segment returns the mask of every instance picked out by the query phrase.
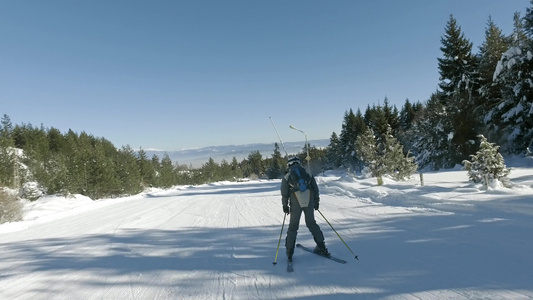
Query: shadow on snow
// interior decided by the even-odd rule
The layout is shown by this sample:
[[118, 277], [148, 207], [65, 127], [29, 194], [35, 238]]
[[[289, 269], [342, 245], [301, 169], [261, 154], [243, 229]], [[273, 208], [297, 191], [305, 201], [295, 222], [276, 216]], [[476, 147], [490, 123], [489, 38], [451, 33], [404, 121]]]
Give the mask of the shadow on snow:
[[[533, 263], [530, 256], [532, 223], [503, 219], [472, 215], [411, 215], [376, 221], [363, 221], [356, 219], [338, 220], [336, 228], [359, 257], [359, 261], [351, 260], [344, 266], [297, 249], [295, 255], [295, 273], [286, 273], [284, 267], [285, 257], [282, 240], [277, 266], [272, 266], [279, 235], [280, 227], [196, 228], [184, 228], [177, 230], [138, 229], [132, 228], [119, 231], [114, 234], [99, 234], [70, 238], [50, 238], [5, 244], [0, 244], [1, 260], [16, 261], [28, 273], [57, 271], [66, 273], [84, 270], [98, 275], [85, 284], [101, 287], [118, 284], [105, 277], [134, 274], [164, 273], [192, 274], [199, 277], [183, 282], [176, 278], [157, 282], [141, 280], [135, 284], [150, 286], [158, 285], [165, 286], [198, 285], [204, 281], [215, 280], [214, 274], [228, 274], [227, 278], [257, 277], [278, 278], [270, 283], [265, 278], [261, 289], [244, 285], [236, 288], [254, 289], [258, 297], [270, 298], [274, 295], [279, 298], [332, 299], [355, 295], [362, 297], [375, 298], [440, 290], [455, 291], [473, 290], [478, 291], [502, 290], [525, 291], [533, 296]], [[349, 259], [352, 255], [326, 224], [321, 223], [330, 251], [337, 256]], [[304, 225], [300, 227], [298, 242], [312, 246], [312, 239]], [[11, 275], [2, 274], [0, 281]], [[309, 295], [314, 291], [319, 291], [318, 295]], [[295, 290], [309, 292], [299, 293]]]

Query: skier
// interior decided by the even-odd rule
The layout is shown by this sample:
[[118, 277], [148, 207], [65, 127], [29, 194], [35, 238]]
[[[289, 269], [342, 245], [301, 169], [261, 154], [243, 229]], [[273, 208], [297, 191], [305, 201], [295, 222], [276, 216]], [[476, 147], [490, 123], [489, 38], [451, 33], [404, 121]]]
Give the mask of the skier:
[[290, 219], [285, 244], [288, 261], [292, 262], [297, 233], [299, 226], [302, 211], [304, 212], [306, 225], [313, 236], [316, 246], [313, 252], [325, 256], [331, 256], [325, 245], [323, 234], [314, 217], [314, 210], [319, 210], [319, 190], [315, 178], [309, 175], [301, 165], [301, 161], [297, 156], [289, 158], [287, 165], [290, 171], [282, 178], [281, 185], [281, 191], [283, 211], [286, 214], [290, 214]]

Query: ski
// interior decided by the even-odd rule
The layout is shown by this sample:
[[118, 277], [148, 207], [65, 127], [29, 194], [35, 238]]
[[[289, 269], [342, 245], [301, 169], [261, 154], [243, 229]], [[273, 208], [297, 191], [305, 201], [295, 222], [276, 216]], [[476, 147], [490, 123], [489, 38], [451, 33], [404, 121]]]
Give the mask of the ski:
[[348, 262], [347, 261], [342, 259], [331, 256], [327, 256], [319, 254], [313, 251], [313, 249], [306, 247], [300, 244], [297, 244], [296, 247], [300, 248], [308, 252], [313, 253], [317, 255], [322, 257], [327, 258], [336, 262], [344, 264]]
[[293, 270], [293, 265], [292, 261], [288, 261], [287, 264], [287, 272], [293, 272], [294, 268]]

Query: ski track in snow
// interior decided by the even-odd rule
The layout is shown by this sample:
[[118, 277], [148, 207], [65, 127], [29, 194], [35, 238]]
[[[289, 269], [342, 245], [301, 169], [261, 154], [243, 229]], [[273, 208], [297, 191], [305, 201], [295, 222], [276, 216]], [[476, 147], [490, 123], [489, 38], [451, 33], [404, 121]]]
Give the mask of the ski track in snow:
[[[424, 187], [415, 180], [400, 183], [385, 179], [384, 186], [376, 186], [375, 179], [354, 179], [349, 176], [322, 176], [317, 178], [321, 192], [321, 210], [360, 260], [356, 260], [318, 212], [315, 216], [325, 235], [328, 248], [334, 255], [348, 260], [347, 264], [339, 264], [298, 249], [294, 250], [294, 273], [286, 273], [284, 243], [288, 219], [285, 224], [276, 266], [272, 266], [283, 219], [278, 181], [254, 181], [242, 183], [221, 183], [153, 191], [124, 199], [101, 200], [66, 212], [0, 226], [0, 299], [353, 299], [525, 299], [533, 297], [533, 262], [531, 258], [533, 219], [533, 178], [529, 169], [514, 173], [524, 184], [508, 191], [482, 190], [469, 183], [464, 172], [451, 172], [452, 181], [438, 173], [426, 175]], [[310, 246], [314, 244], [302, 218], [297, 242]]]

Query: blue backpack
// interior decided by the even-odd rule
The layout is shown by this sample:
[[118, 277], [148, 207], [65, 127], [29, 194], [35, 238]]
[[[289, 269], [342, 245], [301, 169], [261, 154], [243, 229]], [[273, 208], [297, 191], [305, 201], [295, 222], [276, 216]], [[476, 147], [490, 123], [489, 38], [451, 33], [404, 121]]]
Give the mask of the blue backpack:
[[289, 177], [289, 183], [292, 187], [294, 191], [298, 191], [302, 192], [306, 191], [309, 187], [310, 176], [309, 175], [300, 165], [296, 165], [292, 167], [291, 167], [289, 171], [290, 172]]

